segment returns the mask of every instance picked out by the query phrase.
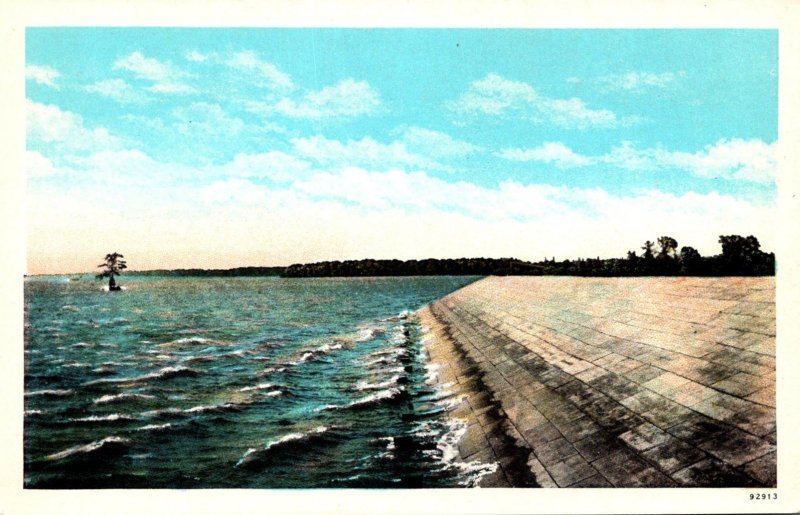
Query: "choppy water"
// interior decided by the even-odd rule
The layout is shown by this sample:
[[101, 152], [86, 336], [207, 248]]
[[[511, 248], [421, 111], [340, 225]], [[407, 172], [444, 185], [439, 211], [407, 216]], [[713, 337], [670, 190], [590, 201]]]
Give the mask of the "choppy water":
[[123, 293], [103, 292], [98, 281], [55, 277], [26, 279], [25, 406], [25, 486], [31, 488], [239, 488], [439, 487], [469, 485], [493, 465], [453, 463], [460, 429], [444, 415], [449, 398], [428, 384], [419, 326], [405, 314], [474, 280], [469, 277], [326, 279], [125, 277]]

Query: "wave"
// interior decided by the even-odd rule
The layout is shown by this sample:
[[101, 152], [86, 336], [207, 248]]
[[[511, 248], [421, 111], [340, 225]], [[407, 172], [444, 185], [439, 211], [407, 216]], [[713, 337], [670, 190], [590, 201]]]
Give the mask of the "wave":
[[31, 416], [41, 416], [45, 415], [49, 413], [47, 410], [33, 409], [29, 410], [25, 410], [24, 412], [24, 416], [26, 417]]
[[137, 428], [136, 431], [151, 431], [156, 432], [165, 430], [169, 429], [173, 427], [172, 423], [166, 423], [162, 424], [150, 424]]
[[182, 359], [181, 358], [181, 362], [186, 363], [206, 362], [213, 361], [217, 360], [218, 358], [214, 356], [189, 356]]
[[253, 386], [249, 386], [241, 388], [238, 391], [242, 392], [253, 391], [264, 389], [268, 389], [274, 387], [275, 385], [271, 383], [263, 383]]
[[381, 327], [375, 326], [370, 326], [361, 328], [355, 338], [355, 342], [363, 342], [371, 340], [380, 334], [384, 333], [385, 329]]
[[155, 372], [138, 376], [127, 378], [118, 378], [100, 379], [87, 382], [83, 384], [87, 386], [102, 384], [115, 384], [143, 382], [156, 379], [164, 379], [184, 376], [195, 376], [200, 375], [201, 371], [194, 369], [181, 366], [169, 366], [161, 369]]
[[62, 368], [86, 368], [92, 366], [86, 363], [76, 362], [69, 362], [71, 363], [66, 363], [61, 365]]
[[396, 322], [400, 321], [405, 320], [409, 317], [410, 313], [408, 310], [402, 310], [398, 315], [392, 316], [382, 320], [384, 322]]
[[25, 397], [36, 396], [63, 396], [72, 395], [75, 391], [71, 389], [46, 389], [44, 390], [39, 390], [31, 392], [25, 392]]
[[83, 445], [72, 447], [60, 452], [49, 455], [46, 459], [53, 460], [60, 460], [78, 455], [87, 455], [101, 451], [121, 450], [125, 448], [130, 444], [130, 440], [126, 438], [115, 436], [111, 436]]
[[268, 367], [263, 370], [257, 374], [258, 377], [262, 377], [270, 374], [283, 372], [287, 370], [287, 368], [285, 367]]
[[74, 344], [70, 345], [70, 347], [77, 348], [87, 348], [92, 347], [95, 345], [89, 343], [83, 342], [79, 342]]
[[316, 359], [326, 355], [335, 350], [343, 349], [343, 345], [340, 343], [327, 343], [315, 349], [309, 350], [303, 353], [300, 358], [292, 362], [286, 363], [289, 365], [296, 365], [304, 363], [312, 359]]
[[319, 437], [328, 432], [331, 428], [324, 426], [320, 426], [303, 433], [290, 433], [276, 440], [269, 442], [262, 448], [249, 448], [235, 466], [237, 467], [249, 465], [259, 461], [263, 459], [269, 451], [279, 448], [284, 448], [299, 444], [304, 444], [311, 440]]
[[182, 409], [173, 407], [159, 409], [146, 411], [141, 413], [141, 416], [147, 418], [153, 418], [165, 416], [182, 417], [186, 417], [186, 412]]
[[141, 401], [154, 400], [155, 396], [144, 394], [123, 392], [115, 395], [105, 395], [94, 400], [94, 404], [102, 404], [119, 402], [130, 401], [130, 400]]
[[402, 388], [393, 387], [386, 389], [356, 400], [344, 405], [326, 405], [319, 409], [321, 411], [328, 411], [344, 409], [355, 409], [367, 407], [381, 402], [394, 399], [404, 393], [404, 389]]
[[196, 406], [182, 410], [188, 414], [209, 413], [207, 412], [216, 413], [221, 413], [226, 411], [237, 410], [243, 405], [239, 403], [222, 403], [224, 404], [212, 405], [202, 405]]
[[85, 423], [102, 422], [114, 422], [135, 420], [132, 416], [125, 414], [115, 413], [107, 415], [94, 415], [86, 417], [69, 419], [73, 422]]
[[368, 390], [377, 390], [384, 389], [396, 383], [400, 380], [401, 376], [399, 374], [393, 376], [389, 379], [380, 383], [369, 383], [365, 381], [358, 382], [354, 388], [359, 391]]
[[446, 429], [437, 443], [437, 447], [441, 455], [441, 461], [445, 468], [451, 468], [459, 471], [461, 478], [459, 482], [460, 486], [472, 487], [476, 486], [481, 478], [485, 475], [495, 472], [499, 466], [498, 462], [485, 463], [477, 460], [467, 461], [461, 461], [458, 445], [467, 430], [467, 425], [463, 421], [457, 420], [451, 420], [446, 423]]

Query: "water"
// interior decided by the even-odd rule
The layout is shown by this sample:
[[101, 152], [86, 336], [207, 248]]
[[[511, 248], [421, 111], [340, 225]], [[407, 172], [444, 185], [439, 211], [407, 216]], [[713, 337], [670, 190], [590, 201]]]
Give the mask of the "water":
[[446, 394], [426, 383], [426, 368], [419, 327], [407, 313], [476, 279], [471, 277], [319, 279], [125, 277], [123, 293], [109, 293], [87, 276], [75, 282], [63, 277], [39, 277], [26, 279], [25, 406], [25, 486], [29, 488], [247, 488], [444, 487], [471, 484], [493, 464], [460, 465], [453, 462], [459, 427], [446, 416]]

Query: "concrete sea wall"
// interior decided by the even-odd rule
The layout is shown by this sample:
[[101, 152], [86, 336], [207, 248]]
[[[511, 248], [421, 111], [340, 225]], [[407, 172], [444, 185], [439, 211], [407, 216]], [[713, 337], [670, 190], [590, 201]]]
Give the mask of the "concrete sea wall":
[[479, 486], [602, 487], [726, 487], [776, 486], [775, 347], [775, 278], [638, 278], [488, 277], [435, 302], [419, 312], [420, 321], [429, 331], [427, 350], [439, 382], [457, 396], [450, 414], [467, 425], [458, 447], [461, 461], [497, 462], [496, 471], [482, 476]]

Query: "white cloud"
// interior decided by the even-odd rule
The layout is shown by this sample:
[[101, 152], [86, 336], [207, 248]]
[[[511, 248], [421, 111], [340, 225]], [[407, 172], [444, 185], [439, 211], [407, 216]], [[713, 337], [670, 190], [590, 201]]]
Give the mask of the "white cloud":
[[777, 168], [776, 143], [769, 144], [757, 139], [746, 140], [738, 139], [730, 140], [719, 140], [716, 144], [707, 146], [703, 151], [694, 153], [674, 152], [668, 157], [668, 162], [673, 165], [689, 169], [698, 176], [709, 178], [722, 178], [765, 183], [774, 182]]
[[634, 117], [619, 118], [612, 111], [605, 109], [591, 109], [579, 98], [561, 99], [549, 98], [540, 94], [530, 85], [523, 82], [508, 80], [496, 74], [490, 74], [482, 79], [472, 83], [467, 92], [448, 106], [454, 111], [468, 115], [481, 114], [496, 115], [512, 114], [535, 123], [548, 123], [567, 128], [585, 129], [591, 127], [609, 128], [636, 123], [638, 119]]
[[296, 152], [304, 157], [312, 159], [320, 164], [338, 167], [357, 165], [361, 165], [388, 168], [395, 166], [402, 166], [433, 169], [444, 168], [439, 164], [421, 155], [411, 153], [403, 142], [395, 141], [387, 144], [379, 142], [369, 137], [365, 137], [359, 140], [350, 140], [343, 142], [326, 138], [322, 136], [314, 136], [307, 138], [295, 138], [291, 140]]
[[605, 163], [634, 171], [642, 171], [666, 169], [683, 169], [703, 178], [717, 178], [764, 183], [774, 182], [777, 167], [775, 143], [768, 144], [761, 140], [723, 139], [712, 145], [707, 145], [703, 150], [692, 153], [666, 150], [660, 147], [647, 149], [637, 149], [629, 141], [612, 149], [610, 153], [597, 159]]
[[40, 153], [35, 151], [26, 151], [25, 156], [25, 162], [26, 174], [28, 178], [38, 178], [51, 176], [60, 172], [53, 164], [52, 161]]
[[661, 73], [641, 72], [634, 71], [622, 74], [614, 74], [601, 77], [596, 80], [599, 84], [609, 90], [642, 91], [648, 88], [655, 88], [664, 89], [674, 84], [681, 78], [685, 76], [685, 72], [681, 71], [677, 72], [665, 72]]
[[194, 102], [187, 106], [174, 109], [173, 114], [178, 121], [174, 126], [177, 131], [186, 136], [199, 137], [210, 137], [221, 135], [227, 138], [236, 136], [244, 130], [245, 124], [241, 119], [229, 116], [219, 105], [205, 102]]
[[39, 84], [45, 85], [55, 89], [59, 89], [59, 87], [56, 83], [56, 81], [61, 75], [56, 69], [47, 66], [31, 65], [26, 66], [25, 71], [26, 79], [31, 80]]
[[480, 149], [476, 146], [467, 142], [455, 139], [446, 133], [419, 127], [406, 127], [402, 132], [402, 139], [405, 144], [419, 152], [436, 157], [463, 157], [474, 153]]
[[269, 190], [262, 186], [258, 186], [244, 179], [230, 179], [228, 180], [215, 182], [201, 189], [198, 196], [203, 201], [209, 203], [225, 203], [232, 202], [248, 204], [255, 204], [264, 203], [268, 197]]
[[252, 112], [270, 115], [278, 114], [292, 118], [316, 119], [343, 118], [350, 118], [373, 113], [380, 106], [380, 95], [367, 82], [350, 79], [346, 79], [332, 86], [325, 87], [320, 90], [307, 92], [297, 99], [289, 98], [284, 98], [274, 103], [258, 102], [247, 102], [247, 108]]
[[195, 89], [181, 80], [188, 77], [187, 73], [177, 68], [169, 62], [163, 62], [153, 58], [148, 58], [137, 51], [114, 62], [114, 69], [122, 69], [130, 71], [138, 78], [154, 83], [147, 89], [160, 93], [174, 93], [181, 94], [192, 93]]
[[99, 81], [84, 87], [86, 91], [99, 94], [112, 99], [122, 104], [131, 103], [142, 103], [147, 101], [147, 97], [133, 87], [122, 79], [109, 79], [107, 80]]
[[554, 164], [560, 168], [568, 168], [584, 166], [588, 165], [592, 163], [592, 159], [574, 152], [568, 147], [562, 143], [558, 142], [545, 142], [541, 146], [531, 149], [523, 149], [515, 148], [503, 149], [499, 154], [502, 158], [513, 161], [537, 161]]
[[95, 150], [119, 147], [122, 142], [120, 138], [114, 136], [106, 129], [102, 127], [89, 128], [85, 126], [81, 116], [71, 112], [62, 110], [57, 106], [38, 103], [30, 100], [26, 100], [26, 123], [28, 147], [55, 147], [70, 150]]
[[201, 53], [195, 50], [191, 50], [185, 54], [185, 58], [190, 61], [195, 62], [205, 62], [209, 57], [209, 55]]
[[233, 68], [241, 72], [246, 72], [252, 74], [258, 79], [257, 86], [266, 87], [273, 90], [285, 93], [292, 91], [295, 87], [290, 76], [280, 70], [273, 64], [260, 60], [255, 52], [247, 50], [234, 53], [225, 59], [224, 63], [228, 66]]
[[702, 150], [692, 153], [680, 151], [670, 151], [662, 147], [638, 149], [631, 141], [625, 141], [614, 147], [606, 154], [597, 156], [586, 156], [576, 153], [561, 142], [550, 142], [533, 149], [508, 148], [497, 153], [502, 158], [513, 161], [537, 161], [554, 164], [560, 168], [566, 168], [602, 164], [634, 172], [648, 172], [674, 169], [683, 170], [703, 178], [716, 178], [763, 183], [769, 183], [774, 181], [777, 165], [775, 143], [768, 144], [761, 140], [723, 139], [712, 145], [708, 145]]
[[245, 178], [269, 178], [273, 180], [283, 182], [297, 180], [310, 170], [310, 165], [306, 162], [288, 154], [278, 151], [272, 151], [258, 154], [237, 154], [233, 160], [217, 168], [215, 172], [227, 175]]

